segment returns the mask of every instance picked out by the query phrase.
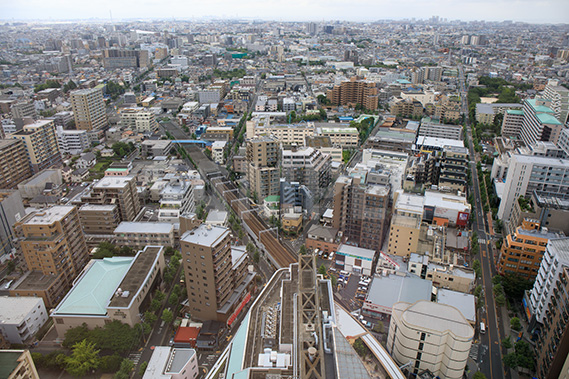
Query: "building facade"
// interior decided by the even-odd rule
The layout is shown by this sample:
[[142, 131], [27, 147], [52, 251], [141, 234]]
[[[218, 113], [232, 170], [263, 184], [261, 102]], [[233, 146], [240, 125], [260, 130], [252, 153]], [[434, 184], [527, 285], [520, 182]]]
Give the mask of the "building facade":
[[76, 130], [86, 130], [88, 131], [101, 129], [108, 124], [107, 116], [101, 86], [89, 89], [84, 89], [71, 92], [70, 98], [74, 115], [75, 123]]
[[32, 173], [30, 163], [27, 156], [25, 143], [21, 140], [11, 139], [0, 140], [0, 167], [2, 167], [0, 174], [0, 188], [7, 189], [16, 188], [19, 183], [31, 177]]
[[78, 202], [81, 204], [89, 204], [106, 205], [113, 204], [118, 205], [121, 221], [132, 221], [139, 212], [141, 207], [136, 185], [136, 178], [132, 176], [105, 176], [93, 185], [89, 192], [82, 196]]
[[251, 196], [256, 195], [258, 199], [263, 199], [269, 196], [278, 195], [279, 191], [279, 181], [280, 177], [279, 170], [277, 166], [278, 162], [278, 155], [279, 149], [278, 144], [278, 140], [272, 137], [259, 137], [247, 141], [246, 151], [247, 171], [247, 176], [249, 183], [249, 189]]
[[12, 138], [23, 140], [31, 167], [34, 174], [53, 166], [57, 166], [62, 164], [62, 158], [58, 146], [55, 130], [55, 126], [53, 120], [40, 120], [30, 124], [24, 125], [22, 130], [12, 134]]

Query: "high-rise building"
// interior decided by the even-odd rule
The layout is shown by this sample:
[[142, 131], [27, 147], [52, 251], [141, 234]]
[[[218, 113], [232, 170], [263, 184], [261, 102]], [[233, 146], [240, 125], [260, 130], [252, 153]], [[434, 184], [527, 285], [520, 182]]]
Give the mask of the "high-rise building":
[[522, 125], [520, 132], [521, 139], [525, 142], [526, 145], [530, 145], [538, 141], [548, 141], [557, 143], [564, 125], [555, 117], [555, 112], [550, 108], [551, 100], [539, 98], [534, 99], [528, 99], [524, 100], [523, 111], [524, 115]]
[[144, 68], [150, 66], [150, 58], [148, 50], [135, 50], [113, 49], [107, 49], [103, 51], [103, 64], [106, 69], [125, 68]]
[[11, 105], [11, 113], [13, 118], [21, 118], [19, 119], [28, 118], [37, 118], [37, 114], [33, 103], [29, 102], [22, 102]]
[[[535, 349], [537, 353], [537, 373], [539, 378], [548, 379], [566, 378], [567, 363], [569, 359], [569, 313], [567, 309], [567, 304], [569, 304], [569, 268], [565, 263], [559, 270], [559, 274], [551, 280], [551, 289], [549, 292], [549, 303], [544, 310], [544, 314], [543, 323], [540, 327], [540, 332], [537, 339]], [[569, 247], [566, 239], [560, 241], [559, 245], [564, 249], [563, 253], [567, 254]]]
[[47, 209], [31, 213], [15, 224], [14, 229], [19, 239], [19, 248], [30, 271], [40, 271], [45, 275], [53, 275], [58, 276], [70, 287], [74, 278], [78, 275], [89, 260], [89, 256], [82, 229], [77, 210], [75, 206], [54, 206]]
[[203, 224], [195, 229], [185, 232], [180, 239], [186, 285], [192, 316], [200, 320], [214, 320], [227, 323], [234, 312], [239, 311], [240, 305], [248, 296], [254, 274], [241, 270], [234, 270], [232, 261], [231, 234], [228, 228]]
[[16, 187], [22, 181], [32, 176], [31, 168], [28, 159], [26, 151], [26, 146], [22, 140], [10, 139], [5, 140], [0, 140], [0, 166], [2, 169], [0, 172], [0, 188], [7, 189]]
[[138, 133], [155, 133], [158, 129], [158, 124], [155, 117], [154, 113], [144, 108], [128, 108], [122, 110], [120, 114], [121, 123], [123, 127], [129, 128], [134, 131]]
[[463, 376], [475, 331], [461, 312], [453, 306], [422, 300], [412, 304], [404, 302], [394, 303], [387, 341], [387, 349], [395, 361], [401, 365], [411, 363], [408, 370], [416, 375], [429, 370], [433, 376], [442, 377], [450, 379], [459, 379]]
[[133, 221], [141, 208], [140, 201], [137, 191], [135, 177], [129, 176], [105, 176], [93, 185], [89, 192], [87, 193], [78, 200], [78, 204], [91, 204], [106, 205], [113, 204], [119, 207], [120, 221]]
[[546, 228], [542, 228], [538, 220], [529, 219], [525, 219], [522, 223], [513, 233], [508, 235], [504, 238], [496, 266], [497, 272], [502, 275], [511, 273], [520, 275], [527, 279], [532, 280], [537, 276], [540, 265], [549, 240], [562, 237], [563, 233], [554, 232], [550, 231]]
[[501, 129], [501, 133], [503, 137], [515, 137], [519, 136], [521, 129], [523, 124], [524, 114], [523, 110], [518, 110], [511, 109], [509, 110], [505, 111]]
[[0, 190], [0, 256], [4, 262], [4, 260], [6, 255], [11, 254], [15, 245], [13, 241], [14, 238], [13, 225], [23, 217], [25, 216], [25, 212], [20, 193], [16, 190]]
[[107, 125], [108, 122], [103, 97], [102, 88], [96, 86], [95, 88], [73, 91], [70, 98], [74, 114], [75, 124], [76, 129], [90, 131], [100, 129]]
[[534, 190], [553, 193], [564, 194], [569, 194], [569, 160], [531, 155], [513, 154], [509, 161], [505, 182], [504, 189], [498, 211], [498, 218], [504, 221], [509, 220], [514, 201], [517, 201], [520, 196], [530, 197]]
[[315, 195], [320, 194], [324, 188], [328, 186], [330, 182], [330, 169], [331, 159], [329, 155], [321, 153], [320, 151], [311, 147], [295, 148], [288, 150], [283, 149], [281, 155], [281, 161], [282, 175], [288, 182], [297, 182], [305, 186]]
[[8, 350], [2, 349], [0, 352], [0, 360], [3, 364], [3, 368], [7, 378], [30, 379], [39, 379], [40, 377], [37, 371], [29, 350]]
[[280, 180], [279, 170], [277, 166], [278, 162], [278, 154], [279, 148], [277, 139], [271, 136], [269, 137], [259, 137], [247, 140], [246, 152], [247, 170], [247, 176], [249, 183], [249, 189], [251, 196], [255, 196], [259, 199], [263, 199], [268, 196], [277, 195], [279, 191], [279, 178]]
[[19, 139], [24, 141], [33, 174], [40, 172], [44, 169], [62, 164], [62, 158], [58, 147], [54, 122], [53, 120], [39, 120], [30, 124], [24, 125], [23, 129], [11, 135], [15, 139]]
[[340, 176], [334, 185], [333, 212], [333, 227], [339, 229], [348, 242], [356, 243], [360, 247], [375, 250], [380, 250], [389, 224], [389, 202], [391, 190], [389, 185], [369, 185], [360, 177], [354, 177]]
[[553, 111], [555, 116], [562, 124], [566, 124], [568, 120], [569, 112], [569, 89], [559, 85], [559, 80], [549, 80], [542, 94], [542, 97], [551, 101], [550, 106]]
[[187, 178], [181, 177], [179, 178], [174, 178], [164, 187], [160, 193], [160, 205], [158, 218], [160, 222], [167, 222], [178, 223], [180, 215], [189, 212], [191, 213], [195, 211], [195, 202], [193, 188], [189, 179]]
[[379, 99], [379, 91], [374, 82], [358, 80], [354, 77], [348, 81], [344, 81], [339, 85], [334, 86], [334, 88], [328, 92], [328, 97], [333, 105], [346, 105], [353, 106], [360, 104], [364, 109], [373, 110], [377, 110]]

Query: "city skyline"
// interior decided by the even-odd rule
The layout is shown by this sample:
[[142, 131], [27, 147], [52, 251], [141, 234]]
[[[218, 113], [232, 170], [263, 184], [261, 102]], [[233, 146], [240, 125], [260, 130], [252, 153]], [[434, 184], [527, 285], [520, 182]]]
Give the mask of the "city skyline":
[[59, 0], [48, 3], [31, 0], [2, 5], [2, 20], [44, 20], [111, 20], [116, 21], [142, 19], [164, 19], [185, 20], [209, 18], [222, 19], [255, 19], [285, 21], [347, 21], [366, 22], [379, 20], [428, 19], [433, 16], [449, 20], [474, 21], [478, 20], [493, 21], [511, 20], [515, 22], [542, 23], [553, 24], [566, 23], [569, 12], [569, 2], [561, 0], [548, 0], [540, 2], [502, 0], [495, 2], [484, 0], [469, 0], [461, 2], [454, 0], [441, 0], [426, 2], [419, 0], [406, 0], [395, 4], [387, 1], [375, 2], [368, 0], [347, 3], [336, 1], [328, 2], [296, 0], [281, 4], [274, 2], [258, 2], [254, 0], [248, 0], [238, 3], [231, 3], [224, 0], [215, 0], [206, 4], [190, 4], [176, 0], [167, 7], [156, 8], [157, 3], [150, 1], [142, 2], [124, 1], [119, 3], [106, 0], [99, 3], [96, 9], [85, 10], [84, 4], [67, 0]]

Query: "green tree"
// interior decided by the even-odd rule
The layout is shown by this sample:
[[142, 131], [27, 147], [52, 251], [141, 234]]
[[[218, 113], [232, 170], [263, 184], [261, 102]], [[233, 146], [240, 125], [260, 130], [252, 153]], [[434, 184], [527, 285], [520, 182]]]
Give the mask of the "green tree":
[[178, 303], [179, 297], [180, 296], [175, 293], [171, 293], [170, 298], [169, 296], [168, 303], [172, 306], [177, 305]]
[[125, 358], [121, 363], [119, 371], [115, 374], [113, 378], [116, 379], [126, 379], [130, 378], [130, 375], [134, 367], [134, 363], [130, 360]]
[[301, 255], [305, 255], [306, 253], [306, 247], [303, 243], [299, 249], [299, 254]]
[[116, 353], [122, 354], [130, 350], [136, 341], [140, 337], [137, 330], [117, 320], [115, 320], [107, 324], [102, 328], [98, 327], [90, 331], [89, 340], [95, 343], [97, 347], [103, 350], [110, 350]]
[[140, 366], [138, 373], [139, 376], [144, 376], [144, 374], [148, 366], [148, 362], [146, 361], [144, 361]]
[[503, 357], [503, 362], [506, 367], [513, 368], [515, 369], [518, 365], [517, 357], [516, 353], [510, 353]]
[[385, 328], [383, 323], [384, 322], [380, 321], [374, 326], [373, 331], [375, 331], [377, 333], [383, 333], [385, 332]]
[[512, 319], [511, 317], [510, 324], [511, 328], [516, 331], [520, 331], [522, 327], [521, 324], [520, 319], [517, 317], [513, 317]]
[[90, 332], [88, 328], [86, 323], [81, 324], [83, 325], [67, 330], [65, 333], [63, 344], [62, 342], [63, 347], [70, 349], [76, 344], [88, 338]]
[[150, 325], [154, 324], [154, 323], [157, 319], [158, 318], [156, 314], [152, 312], [148, 311], [147, 310], [144, 314], [144, 316], [145, 322], [146, 322]]
[[162, 314], [161, 319], [167, 324], [171, 323], [173, 319], [173, 315], [171, 311], [168, 309], [164, 309]]
[[482, 291], [482, 287], [483, 286], [479, 285], [475, 288], [474, 293], [475, 297], [479, 297], [481, 295]]
[[324, 264], [320, 264], [322, 265], [318, 268], [318, 274], [325, 275], [326, 273], [326, 266], [325, 268]]
[[100, 361], [99, 369], [105, 373], [114, 373], [118, 371], [120, 367], [121, 363], [123, 359], [120, 355], [115, 354], [111, 355], [101, 356]]
[[253, 255], [253, 259], [255, 263], [259, 263], [260, 259], [260, 254], [258, 250], [255, 250], [255, 251]]
[[486, 377], [482, 372], [478, 371], [474, 374], [473, 379], [486, 379]]
[[164, 293], [158, 290], [156, 290], [154, 294], [154, 298], [160, 302], [164, 300], [166, 296]]
[[512, 348], [513, 345], [512, 344], [510, 335], [502, 340], [502, 347], [506, 349], [508, 349]]
[[96, 351], [95, 344], [87, 342], [87, 339], [73, 345], [72, 355], [66, 358], [66, 363], [65, 370], [73, 376], [80, 377], [85, 376], [89, 371], [97, 369], [99, 365], [99, 350]]
[[368, 355], [368, 349], [364, 342], [360, 339], [362, 338], [358, 338], [358, 339], [354, 341], [353, 345], [352, 345], [354, 349], [360, 356], [364, 357]]
[[498, 306], [504, 306], [506, 303], [506, 298], [504, 294], [502, 292], [495, 297], [495, 301]]
[[159, 309], [161, 305], [161, 301], [160, 301], [156, 298], [154, 298], [151, 302], [149, 309], [151, 312], [155, 312]]

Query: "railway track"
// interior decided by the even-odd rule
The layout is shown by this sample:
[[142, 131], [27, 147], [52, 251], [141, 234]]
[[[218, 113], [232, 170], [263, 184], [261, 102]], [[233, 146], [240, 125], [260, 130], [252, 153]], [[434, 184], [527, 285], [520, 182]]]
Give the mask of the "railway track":
[[288, 267], [289, 265], [298, 261], [297, 256], [281, 243], [272, 229], [259, 215], [256, 209], [252, 208], [248, 198], [242, 195], [238, 187], [219, 172], [208, 173], [208, 178], [215, 189], [239, 217], [246, 226], [246, 231], [253, 234], [254, 239], [260, 242], [264, 247], [272, 262], [278, 268]]

